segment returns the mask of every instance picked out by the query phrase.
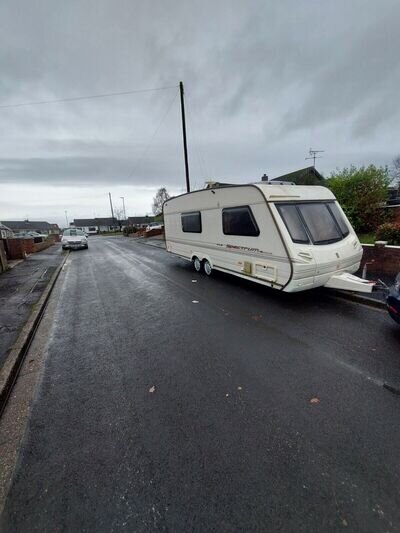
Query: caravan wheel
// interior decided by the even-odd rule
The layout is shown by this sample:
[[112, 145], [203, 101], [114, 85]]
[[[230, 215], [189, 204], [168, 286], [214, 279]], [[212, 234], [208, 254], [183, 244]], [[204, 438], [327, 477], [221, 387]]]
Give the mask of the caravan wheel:
[[212, 267], [209, 261], [207, 260], [205, 260], [203, 265], [204, 269], [204, 271], [209, 277], [212, 273]]
[[200, 272], [201, 270], [201, 266], [202, 266], [200, 261], [199, 258], [195, 257], [193, 260], [193, 265], [196, 272]]

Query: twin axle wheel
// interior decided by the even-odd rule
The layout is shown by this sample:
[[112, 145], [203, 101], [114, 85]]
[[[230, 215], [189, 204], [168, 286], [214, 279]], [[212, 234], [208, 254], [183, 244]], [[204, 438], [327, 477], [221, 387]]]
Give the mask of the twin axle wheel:
[[206, 275], [210, 276], [212, 272], [212, 267], [209, 261], [205, 259], [202, 263], [199, 258], [195, 257], [193, 260], [193, 265], [196, 272], [201, 272], [202, 268], [206, 274]]

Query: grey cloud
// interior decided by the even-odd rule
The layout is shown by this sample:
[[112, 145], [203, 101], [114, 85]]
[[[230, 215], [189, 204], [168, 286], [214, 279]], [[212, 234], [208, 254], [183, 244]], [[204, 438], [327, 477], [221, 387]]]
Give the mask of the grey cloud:
[[160, 186], [166, 182], [170, 185], [179, 186], [179, 175], [162, 172], [164, 159], [160, 158], [154, 161], [145, 161], [136, 168], [131, 161], [122, 158], [78, 156], [69, 157], [27, 158], [4, 159], [0, 159], [0, 183], [9, 184], [26, 183], [29, 175], [29, 183], [33, 185], [37, 184], [55, 186], [101, 185], [117, 183], [133, 185]]
[[[207, 177], [240, 181], [266, 172], [276, 175], [306, 164], [303, 156], [311, 144], [322, 144], [327, 152], [319, 167], [327, 172], [338, 164], [382, 162], [388, 154], [399, 152], [395, 131], [399, 116], [397, 90], [400, 84], [400, 35], [397, 22], [400, 16], [400, 5], [397, 0], [361, 0], [328, 2], [288, 0], [278, 2], [265, 0], [205, 2], [102, 0], [82, 2], [3, 0], [0, 5], [0, 103], [57, 98], [177, 84], [181, 79], [185, 82], [188, 110], [189, 155], [193, 180], [200, 183]], [[179, 186], [184, 181], [178, 99], [153, 139], [154, 133], [173, 95], [171, 91], [53, 105], [0, 110], [0, 183], [50, 184], [122, 184]], [[378, 138], [392, 139], [384, 147]]]

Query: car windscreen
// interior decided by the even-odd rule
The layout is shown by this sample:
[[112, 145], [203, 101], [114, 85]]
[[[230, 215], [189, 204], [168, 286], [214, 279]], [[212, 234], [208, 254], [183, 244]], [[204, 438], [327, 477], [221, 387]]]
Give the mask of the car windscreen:
[[300, 203], [282, 204], [277, 204], [278, 210], [288, 230], [293, 242], [302, 243], [312, 243], [316, 245], [327, 244], [341, 240], [349, 234], [349, 228], [337, 205], [333, 202], [298, 202]]
[[85, 235], [83, 231], [74, 229], [72, 229], [64, 231], [63, 235], [66, 236], [83, 236]]

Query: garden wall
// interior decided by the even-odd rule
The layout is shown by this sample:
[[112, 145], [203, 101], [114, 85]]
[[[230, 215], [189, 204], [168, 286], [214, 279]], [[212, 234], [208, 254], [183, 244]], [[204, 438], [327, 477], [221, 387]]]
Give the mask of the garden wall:
[[44, 241], [39, 243], [34, 243], [34, 238], [24, 239], [7, 239], [6, 244], [8, 259], [12, 260], [23, 259], [28, 255], [34, 253], [41, 251], [53, 245], [55, 241], [54, 237], [50, 237]]
[[382, 275], [393, 276], [400, 272], [400, 246], [390, 246], [386, 245], [382, 242], [377, 241], [374, 245], [363, 245], [363, 256], [361, 264], [361, 269], [367, 262], [367, 272], [378, 275]]

